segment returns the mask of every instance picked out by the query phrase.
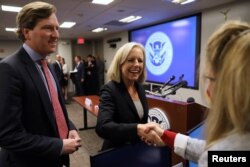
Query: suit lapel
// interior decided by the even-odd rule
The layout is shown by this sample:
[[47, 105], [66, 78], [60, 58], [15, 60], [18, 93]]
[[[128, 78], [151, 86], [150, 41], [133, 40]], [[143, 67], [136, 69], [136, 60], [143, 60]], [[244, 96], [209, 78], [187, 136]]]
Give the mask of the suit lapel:
[[29, 75], [33, 82], [33, 83], [36, 87], [40, 95], [40, 98], [43, 104], [44, 108], [49, 120], [50, 120], [52, 126], [56, 133], [58, 133], [57, 130], [53, 113], [53, 110], [52, 105], [47, 105], [52, 103], [51, 102], [49, 96], [47, 92], [47, 90], [41, 77], [37, 68], [32, 60], [29, 56], [27, 52], [23, 49], [21, 49], [21, 53], [20, 56], [24, 61], [26, 69]]

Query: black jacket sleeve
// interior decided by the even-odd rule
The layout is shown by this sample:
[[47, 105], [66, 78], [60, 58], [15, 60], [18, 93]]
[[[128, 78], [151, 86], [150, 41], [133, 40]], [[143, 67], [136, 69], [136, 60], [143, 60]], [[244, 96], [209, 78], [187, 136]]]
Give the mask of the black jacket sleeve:
[[147, 108], [146, 101], [140, 101], [143, 103], [144, 109], [145, 114], [143, 119], [141, 120], [138, 115], [136, 110], [134, 106], [133, 102], [128, 94], [127, 89], [123, 86], [114, 87], [113, 84], [107, 83], [101, 90], [99, 110], [97, 121], [96, 131], [99, 136], [109, 141], [115, 145], [123, 143], [127, 143], [136, 141], [140, 140], [137, 134], [137, 127], [138, 123], [146, 123], [147, 119]]
[[[97, 134], [101, 137], [109, 140], [115, 142], [120, 142], [118, 143], [132, 141], [138, 139], [137, 130], [137, 124], [138, 123], [134, 122], [133, 123], [128, 121], [121, 122], [118, 120], [124, 120], [121, 118], [117, 118], [119, 117], [119, 113], [117, 113], [123, 109], [119, 108], [119, 104], [115, 104], [115, 101], [112, 96], [110, 91], [109, 90], [104, 88], [101, 92], [100, 102], [99, 107], [99, 114], [98, 114], [96, 130]], [[126, 116], [124, 119], [128, 118]]]

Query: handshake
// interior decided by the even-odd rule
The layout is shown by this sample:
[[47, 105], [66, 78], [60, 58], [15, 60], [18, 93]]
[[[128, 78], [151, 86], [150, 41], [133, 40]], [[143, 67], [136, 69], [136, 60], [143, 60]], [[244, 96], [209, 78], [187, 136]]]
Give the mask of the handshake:
[[148, 145], [159, 146], [159, 147], [164, 146], [166, 145], [161, 138], [164, 132], [164, 129], [161, 128], [159, 124], [152, 122], [145, 124], [138, 124], [137, 127], [137, 134], [140, 136], [141, 140], [148, 144]]

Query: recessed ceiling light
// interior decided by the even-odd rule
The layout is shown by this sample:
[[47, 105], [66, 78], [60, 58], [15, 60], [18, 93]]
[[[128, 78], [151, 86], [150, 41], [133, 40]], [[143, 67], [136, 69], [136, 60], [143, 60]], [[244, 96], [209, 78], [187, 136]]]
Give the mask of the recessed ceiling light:
[[194, 0], [172, 0], [172, 3], [181, 4], [182, 5], [190, 3], [196, 1]]
[[16, 12], [18, 12], [23, 8], [19, 7], [11, 6], [1, 5], [2, 12], [3, 11]]
[[120, 20], [119, 21], [119, 22], [128, 23], [135, 21], [142, 18], [141, 16], [130, 16], [125, 18], [124, 18]]
[[114, 1], [115, 0], [93, 0], [92, 3], [96, 4], [107, 5]]
[[92, 32], [96, 32], [96, 33], [104, 31], [107, 31], [107, 28], [103, 28], [99, 27], [100, 28], [93, 29]]
[[16, 32], [17, 30], [17, 28], [5, 28], [5, 31]]
[[76, 23], [74, 22], [63, 22], [60, 26], [60, 28], [69, 28], [73, 27]]
[[196, 0], [186, 0], [186, 1], [181, 3], [181, 5], [187, 4], [195, 1]]

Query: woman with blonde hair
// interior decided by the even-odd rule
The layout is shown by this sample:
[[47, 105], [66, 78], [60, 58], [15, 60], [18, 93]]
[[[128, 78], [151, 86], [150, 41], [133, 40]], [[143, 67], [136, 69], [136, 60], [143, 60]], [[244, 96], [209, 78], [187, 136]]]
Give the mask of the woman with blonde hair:
[[152, 126], [147, 129], [149, 134], [146, 136], [147, 140], [153, 140], [153, 138], [149, 136], [152, 130], [158, 133], [158, 134], [167, 145], [173, 148], [175, 152], [184, 158], [198, 162], [199, 166], [208, 166], [208, 150], [226, 150], [230, 151], [235, 150], [250, 150], [250, 92], [248, 91], [250, 83], [250, 25], [247, 23], [239, 21], [229, 21], [222, 25], [210, 38], [207, 45], [204, 68], [202, 73], [204, 79], [203, 84], [207, 83], [205, 90], [206, 96], [209, 100], [210, 107], [206, 121], [205, 132], [206, 141], [202, 140], [193, 139], [187, 136], [168, 131], [164, 131], [157, 126]]
[[107, 74], [110, 80], [107, 84], [105, 84], [101, 90], [100, 95], [99, 114], [98, 114], [96, 130], [97, 134], [104, 139], [102, 150], [108, 149], [109, 148], [121, 146], [126, 144], [131, 143], [139, 142], [141, 137], [144, 132], [145, 128], [145, 123], [147, 122], [148, 114], [148, 107], [144, 89], [143, 90], [142, 83], [144, 82], [146, 73], [145, 70], [145, 52], [143, 47], [140, 43], [130, 42], [122, 46], [116, 53]]

